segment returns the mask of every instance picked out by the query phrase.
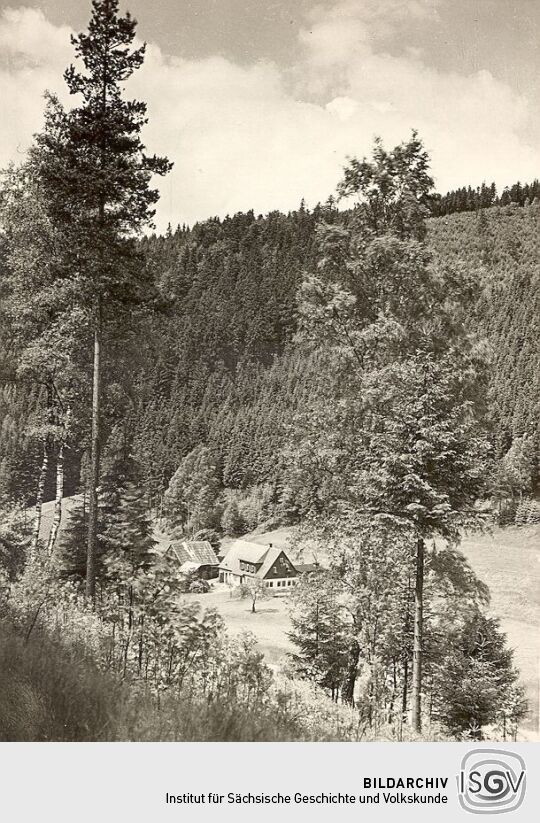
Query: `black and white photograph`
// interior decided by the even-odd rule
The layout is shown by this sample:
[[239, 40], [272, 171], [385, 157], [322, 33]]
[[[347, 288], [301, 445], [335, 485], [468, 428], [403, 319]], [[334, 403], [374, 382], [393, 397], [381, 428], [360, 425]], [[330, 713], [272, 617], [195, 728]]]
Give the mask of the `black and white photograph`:
[[0, 736], [6, 762], [15, 743], [417, 743], [495, 745], [539, 742], [540, 630], [540, 4], [539, 0], [49, 0], [1, 0], [0, 10]]

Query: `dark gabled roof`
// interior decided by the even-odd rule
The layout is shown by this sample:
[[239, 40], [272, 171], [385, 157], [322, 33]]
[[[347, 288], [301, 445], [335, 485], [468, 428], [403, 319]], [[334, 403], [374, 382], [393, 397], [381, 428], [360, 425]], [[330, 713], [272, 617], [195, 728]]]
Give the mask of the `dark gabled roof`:
[[178, 561], [181, 566], [187, 563], [193, 563], [199, 566], [204, 565], [218, 566], [219, 562], [214, 550], [208, 541], [172, 541], [169, 546], [168, 551], [171, 551]]
[[289, 559], [286, 554], [281, 548], [275, 547], [270, 547], [264, 559], [262, 566], [258, 572], [262, 578], [265, 578], [278, 558], [283, 554], [286, 559], [291, 563], [292, 568], [295, 569], [295, 568]]

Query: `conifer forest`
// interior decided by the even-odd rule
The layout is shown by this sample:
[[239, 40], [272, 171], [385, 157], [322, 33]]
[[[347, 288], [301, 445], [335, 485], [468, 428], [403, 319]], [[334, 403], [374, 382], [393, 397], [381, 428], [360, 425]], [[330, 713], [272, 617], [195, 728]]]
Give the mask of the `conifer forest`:
[[[533, 558], [540, 545], [540, 183], [536, 179], [437, 192], [423, 135], [412, 129], [394, 146], [375, 137], [369, 154], [343, 158], [341, 175], [323, 203], [261, 214], [251, 210], [157, 231], [158, 181], [167, 178], [175, 161], [146, 146], [147, 103], [131, 99], [130, 82], [147, 58], [136, 21], [114, 0], [93, 0], [87, 29], [72, 39], [73, 62], [63, 75], [71, 105], [48, 93], [42, 126], [25, 155], [3, 170], [0, 182], [0, 740], [463, 741], [532, 739], [537, 731], [537, 682], [522, 670], [519, 641], [506, 635], [513, 608], [538, 631]], [[516, 600], [505, 608], [475, 559], [489, 548]]]

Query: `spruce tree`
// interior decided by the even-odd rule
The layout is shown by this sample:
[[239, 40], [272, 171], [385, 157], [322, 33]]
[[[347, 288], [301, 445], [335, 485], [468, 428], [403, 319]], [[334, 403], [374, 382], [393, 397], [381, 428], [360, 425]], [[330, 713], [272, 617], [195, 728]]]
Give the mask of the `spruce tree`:
[[164, 512], [170, 527], [180, 527], [187, 532], [192, 534], [206, 528], [213, 528], [219, 521], [221, 514], [218, 503], [221, 490], [216, 460], [208, 448], [203, 446], [196, 446], [182, 461], [170, 481], [164, 496]]
[[519, 673], [513, 665], [513, 651], [507, 647], [505, 634], [501, 631], [498, 621], [475, 610], [461, 626], [449, 626], [443, 656], [434, 673], [434, 711], [437, 718], [458, 738], [482, 739], [482, 728], [499, 722], [505, 734], [527, 714], [527, 708], [523, 688], [518, 683]]
[[[103, 583], [113, 580], [117, 582], [146, 568], [151, 564], [152, 552], [155, 542], [152, 535], [152, 527], [141, 482], [141, 470], [132, 453], [131, 438], [122, 426], [118, 425], [112, 431], [103, 453], [103, 471], [98, 500], [98, 517], [96, 563], [96, 578]], [[84, 576], [86, 564], [84, 546], [89, 514], [86, 491], [71, 512], [61, 540], [60, 566], [67, 575]]]
[[133, 458], [130, 438], [121, 426], [117, 426], [110, 435], [103, 460], [104, 468], [100, 489], [98, 515], [98, 545], [102, 565], [105, 564], [108, 577], [121, 579], [126, 572], [132, 575], [138, 571], [147, 568], [151, 562], [151, 554], [154, 544], [151, 521], [148, 515], [144, 493], [142, 489], [140, 467]]
[[342, 584], [324, 569], [318, 569], [300, 578], [292, 597], [291, 625], [293, 630], [289, 635], [296, 648], [291, 658], [295, 672], [302, 677], [313, 680], [329, 691], [333, 699], [337, 698], [346, 676], [352, 621], [347, 621], [345, 610], [339, 601], [345, 599]]
[[236, 499], [231, 499], [225, 508], [221, 523], [224, 533], [229, 536], [238, 537], [248, 531], [245, 521], [240, 512]]

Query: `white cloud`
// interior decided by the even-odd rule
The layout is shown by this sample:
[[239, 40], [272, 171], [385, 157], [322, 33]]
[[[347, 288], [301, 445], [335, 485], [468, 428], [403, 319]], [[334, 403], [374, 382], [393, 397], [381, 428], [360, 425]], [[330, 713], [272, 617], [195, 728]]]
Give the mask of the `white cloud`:
[[0, 83], [4, 120], [0, 135], [0, 165], [3, 167], [12, 161], [18, 162], [30, 144], [33, 134], [41, 128], [44, 106], [43, 96], [46, 89], [59, 93], [65, 99], [67, 95], [62, 77], [63, 71], [73, 59], [73, 51], [69, 40], [70, 30], [65, 27], [57, 27], [47, 21], [42, 12], [32, 9], [4, 9], [0, 18]]
[[2, 22], [0, 28], [0, 47], [3, 57], [10, 56], [16, 59], [19, 66], [24, 64], [30, 67], [48, 66], [52, 61], [62, 58], [69, 61], [73, 54], [69, 39], [70, 31], [67, 27], [57, 27], [47, 21], [42, 11], [34, 9], [21, 7], [17, 9], [7, 8], [2, 13]]
[[[320, 9], [314, 13], [309, 35], [304, 31], [299, 35], [305, 50], [306, 82], [313, 93], [332, 92], [338, 96], [325, 108], [341, 116], [343, 131], [356, 131], [358, 143], [352, 150], [358, 154], [366, 150], [366, 140], [377, 134], [391, 144], [403, 139], [413, 127], [418, 129], [432, 155], [434, 171], [441, 189], [493, 179], [500, 184], [536, 176], [540, 155], [526, 140], [534, 117], [528, 100], [485, 71], [467, 75], [440, 72], [424, 64], [419, 51], [402, 43], [403, 53], [397, 57], [378, 42], [394, 36], [407, 19], [436, 21], [439, 3], [434, 0], [344, 0], [325, 12]], [[347, 100], [347, 117], [343, 116], [343, 100]]]
[[[167, 155], [176, 164], [171, 175], [160, 183], [159, 226], [252, 208], [256, 211], [295, 208], [303, 196], [312, 204], [325, 199], [335, 188], [346, 155], [368, 152], [373, 136], [379, 133], [390, 146], [407, 137], [412, 127], [418, 129], [432, 155], [434, 171], [442, 188], [494, 179], [499, 183], [536, 177], [540, 156], [526, 141], [534, 114], [526, 99], [485, 72], [469, 75], [439, 72], [422, 62], [421, 53], [406, 48], [392, 55], [387, 47], [407, 20], [434, 22], [438, 3], [434, 0], [348, 0], [314, 11], [306, 27], [299, 34], [299, 50], [293, 85], [275, 65], [262, 63], [247, 68], [220, 57], [196, 61], [165, 56], [155, 45], [149, 48], [145, 65], [129, 83], [128, 92], [148, 101], [150, 122], [143, 135], [150, 150]], [[17, 158], [41, 123], [44, 88], [65, 93], [61, 72], [73, 58], [68, 29], [53, 26], [41, 13], [27, 9], [5, 11], [0, 19], [0, 78], [4, 108], [10, 116], [0, 135], [0, 165]]]
[[329, 7], [315, 6], [308, 18], [308, 25], [299, 31], [299, 41], [307, 49], [309, 62], [315, 67], [328, 68], [346, 64], [351, 60], [368, 53], [373, 44], [391, 38], [406, 20], [423, 21], [436, 19], [439, 0], [340, 0]]

